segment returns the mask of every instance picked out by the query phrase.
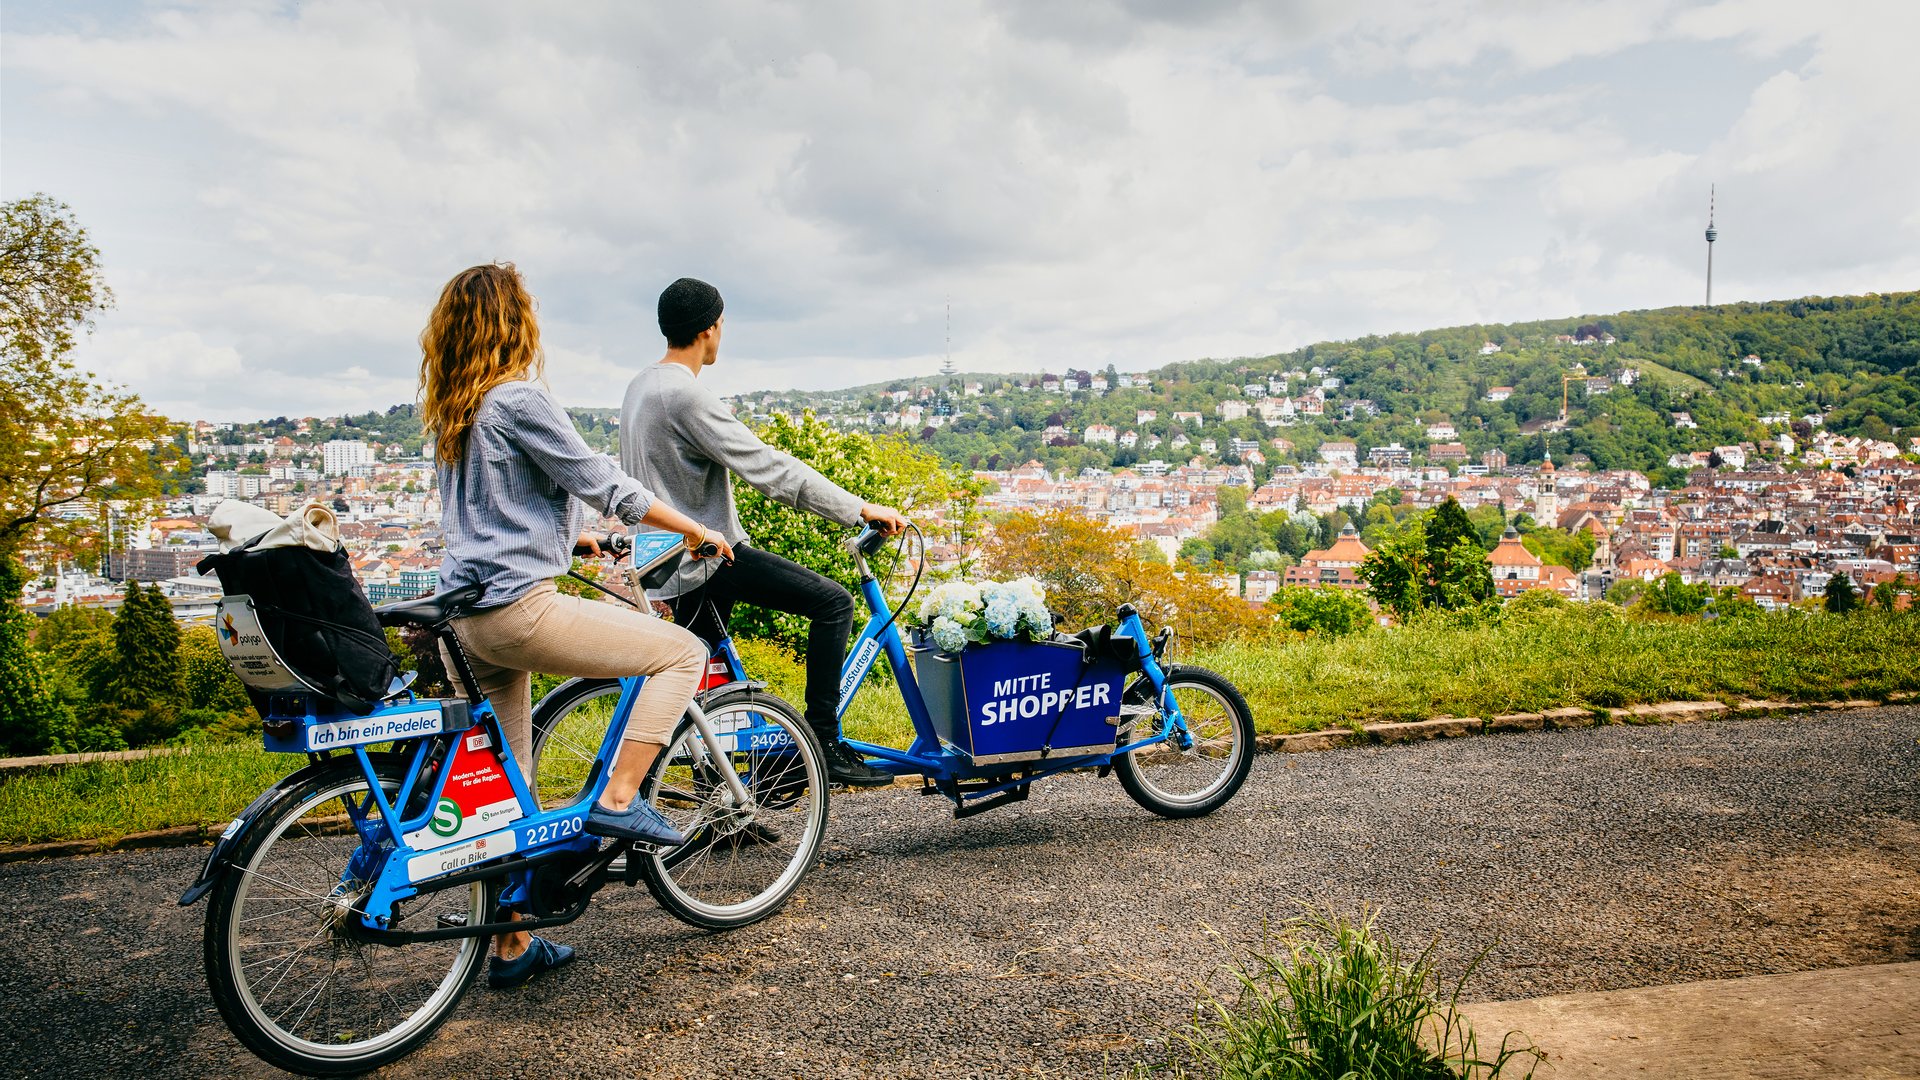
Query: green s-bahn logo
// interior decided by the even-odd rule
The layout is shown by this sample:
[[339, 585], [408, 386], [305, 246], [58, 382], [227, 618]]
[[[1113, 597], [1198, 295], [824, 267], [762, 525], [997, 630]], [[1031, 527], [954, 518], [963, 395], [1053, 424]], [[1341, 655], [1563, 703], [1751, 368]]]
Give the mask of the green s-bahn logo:
[[452, 798], [443, 797], [438, 802], [433, 816], [429, 824], [431, 831], [440, 836], [451, 836], [458, 832], [463, 819], [463, 814], [459, 805]]

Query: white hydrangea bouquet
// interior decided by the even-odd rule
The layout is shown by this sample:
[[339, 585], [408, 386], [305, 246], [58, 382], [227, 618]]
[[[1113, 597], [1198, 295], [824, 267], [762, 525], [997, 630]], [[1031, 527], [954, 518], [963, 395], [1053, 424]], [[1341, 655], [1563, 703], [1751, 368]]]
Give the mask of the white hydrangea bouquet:
[[969, 642], [986, 643], [994, 638], [1012, 639], [1024, 633], [1036, 638], [1051, 635], [1054, 623], [1045, 603], [1044, 585], [1030, 576], [1007, 582], [951, 582], [938, 586], [918, 605], [918, 624], [926, 629], [935, 646], [946, 653], [959, 653]]

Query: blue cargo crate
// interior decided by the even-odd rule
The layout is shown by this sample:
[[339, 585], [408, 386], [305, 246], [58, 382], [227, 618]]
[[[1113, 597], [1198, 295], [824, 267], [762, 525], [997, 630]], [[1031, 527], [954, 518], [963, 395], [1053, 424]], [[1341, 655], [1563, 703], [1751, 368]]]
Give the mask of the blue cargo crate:
[[958, 655], [939, 651], [923, 631], [915, 631], [915, 675], [939, 739], [946, 748], [966, 756], [975, 766], [1111, 754], [1116, 746], [1124, 670], [1114, 659], [1097, 658], [1089, 664], [1079, 643], [1007, 640], [968, 644]]

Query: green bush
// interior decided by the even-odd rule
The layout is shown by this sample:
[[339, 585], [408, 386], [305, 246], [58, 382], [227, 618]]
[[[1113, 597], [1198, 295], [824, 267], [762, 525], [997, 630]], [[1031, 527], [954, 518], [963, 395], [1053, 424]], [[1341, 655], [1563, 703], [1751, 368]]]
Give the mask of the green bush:
[[1356, 590], [1324, 586], [1309, 588], [1282, 588], [1268, 601], [1280, 623], [1296, 631], [1326, 634], [1337, 637], [1363, 630], [1373, 625], [1373, 614], [1363, 595]]
[[1530, 1076], [1542, 1055], [1529, 1042], [1516, 1045], [1512, 1034], [1484, 1059], [1476, 1035], [1458, 1009], [1459, 993], [1473, 966], [1450, 987], [1437, 969], [1434, 944], [1410, 956], [1375, 926], [1371, 913], [1356, 920], [1311, 911], [1285, 925], [1276, 947], [1252, 951], [1250, 962], [1234, 971], [1241, 993], [1232, 1003], [1210, 994], [1202, 1000], [1194, 1023], [1175, 1035], [1180, 1054], [1167, 1070], [1176, 1077], [1200, 1075], [1221, 1080], [1446, 1080], [1511, 1076], [1510, 1065]]

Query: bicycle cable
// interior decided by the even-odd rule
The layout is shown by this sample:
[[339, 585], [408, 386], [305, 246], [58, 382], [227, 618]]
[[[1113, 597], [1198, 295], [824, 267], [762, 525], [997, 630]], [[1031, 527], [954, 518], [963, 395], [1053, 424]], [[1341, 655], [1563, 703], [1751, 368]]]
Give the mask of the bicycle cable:
[[903, 557], [907, 531], [911, 531], [917, 538], [919, 552], [914, 576], [905, 595], [899, 605], [890, 608], [889, 617], [876, 634], [876, 638], [883, 634], [896, 622], [901, 611], [905, 610], [925, 573], [927, 550], [924, 535], [915, 523], [909, 519], [897, 543], [893, 570], [897, 572], [900, 562]]

